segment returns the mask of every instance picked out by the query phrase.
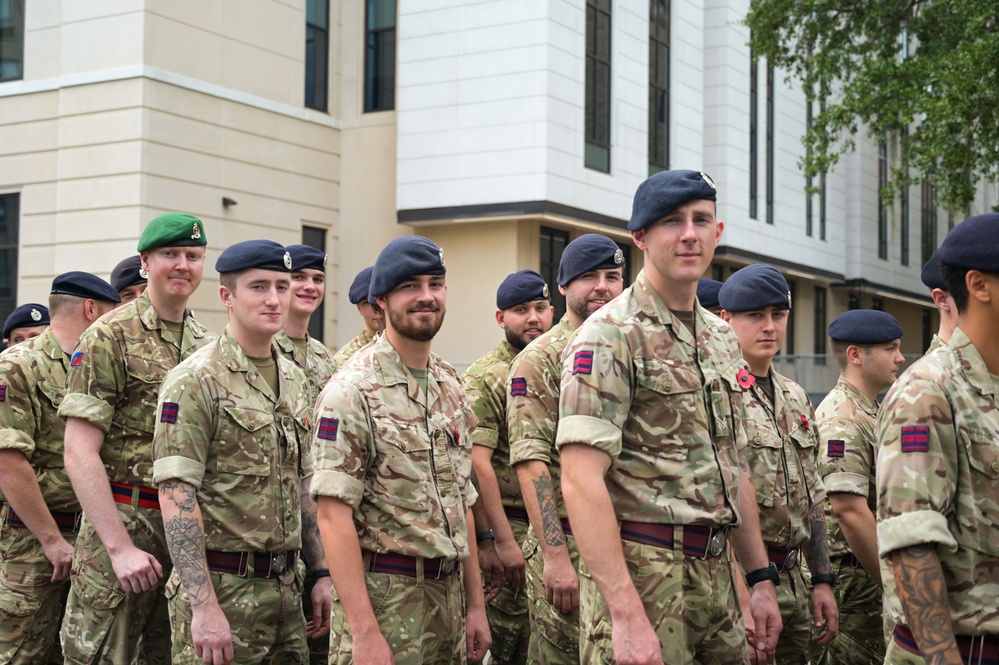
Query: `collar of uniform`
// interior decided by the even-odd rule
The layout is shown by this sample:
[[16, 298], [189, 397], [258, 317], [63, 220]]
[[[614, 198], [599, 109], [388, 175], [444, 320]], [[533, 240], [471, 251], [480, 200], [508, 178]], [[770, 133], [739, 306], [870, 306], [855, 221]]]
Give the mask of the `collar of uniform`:
[[871, 400], [857, 389], [854, 385], [841, 376], [837, 383], [837, 387], [850, 396], [857, 405], [865, 412], [872, 417], [876, 417], [878, 408], [876, 402]]
[[228, 369], [235, 372], [248, 372], [250, 369], [251, 362], [232, 333], [229, 325], [226, 325], [219, 343], [222, 357]]
[[[409, 387], [409, 396], [417, 402], [423, 403], [422, 392], [419, 386], [406, 367], [397, 351], [388, 340], [387, 335], [379, 334], [373, 342], [378, 364], [386, 386], [405, 384]], [[439, 382], [437, 357], [431, 353], [428, 365], [428, 398], [432, 404], [434, 400], [436, 391], [433, 387], [435, 383]]]
[[158, 330], [162, 327], [162, 323], [154, 307], [153, 307], [147, 290], [134, 301], [138, 316], [146, 328], [150, 330]]
[[983, 395], [994, 395], [996, 390], [984, 361], [977, 349], [964, 332], [960, 328], [956, 328], [948, 344], [951, 353], [955, 355], [958, 361], [955, 365], [968, 381], [974, 387]]
[[39, 336], [35, 346], [40, 349], [53, 360], [65, 360], [71, 358], [71, 353], [66, 353], [59, 344], [50, 326]]
[[[672, 314], [660, 295], [655, 290], [648, 279], [643, 268], [639, 273], [635, 281], [634, 292], [636, 300], [643, 312], [652, 318], [670, 327], [677, 338], [691, 346], [696, 346], [694, 338], [686, 326]], [[714, 329], [714, 325], [709, 323], [706, 316], [707, 310], [703, 309], [695, 299], [693, 310], [695, 314], [695, 328], [699, 337], [703, 337], [708, 331]]]
[[518, 353], [518, 352], [508, 340], [504, 337], [496, 348], [498, 352], [496, 360], [505, 361], [508, 365]]

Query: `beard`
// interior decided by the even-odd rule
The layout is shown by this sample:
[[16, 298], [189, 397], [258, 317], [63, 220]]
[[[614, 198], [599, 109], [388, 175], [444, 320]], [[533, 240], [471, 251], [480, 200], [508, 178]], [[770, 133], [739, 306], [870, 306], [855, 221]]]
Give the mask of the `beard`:
[[389, 308], [386, 313], [393, 328], [401, 337], [418, 342], [429, 342], [434, 338], [442, 325], [446, 311], [442, 309], [436, 311], [436, 316], [430, 318], [422, 317], [418, 319], [410, 318], [407, 312], [400, 312]]
[[[505, 330], [505, 337], [509, 344], [519, 351], [523, 350], [528, 344], [540, 335], [536, 335], [530, 339], [527, 336], [527, 331], [518, 334], [507, 327]], [[531, 332], [535, 332], [533, 328]]]

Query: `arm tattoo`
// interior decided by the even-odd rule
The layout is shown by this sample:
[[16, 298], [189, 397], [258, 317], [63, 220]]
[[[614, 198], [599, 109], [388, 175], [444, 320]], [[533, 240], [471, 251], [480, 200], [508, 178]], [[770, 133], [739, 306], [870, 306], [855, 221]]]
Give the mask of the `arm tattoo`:
[[536, 494], [542, 517], [543, 534], [545, 542], [550, 546], [556, 547], [564, 545], [566, 541], [553, 492], [553, 484], [551, 478], [547, 472], [542, 472], [538, 479], [532, 481]]
[[191, 513], [197, 508], [196, 496], [196, 490], [190, 485], [184, 482], [175, 480], [171, 480], [163, 483], [160, 490], [160, 494], [164, 499], [168, 499], [176, 505], [180, 514]]
[[312, 499], [308, 491], [302, 491], [301, 498], [302, 542], [303, 555], [310, 569], [324, 568], [325, 555], [317, 518], [317, 505]]
[[181, 582], [187, 591], [191, 605], [196, 606], [205, 602], [210, 596], [211, 589], [204, 549], [204, 532], [197, 518], [175, 516], [165, 522], [164, 527], [170, 555]]
[[961, 662], [956, 648], [946, 586], [939, 560], [933, 547], [921, 545], [898, 550], [890, 554], [889, 558], [897, 583], [898, 593], [907, 621], [927, 664], [951, 662]]
[[810, 536], [806, 550], [808, 561], [812, 574], [826, 574], [831, 572], [827, 543], [827, 533], [825, 520], [824, 509], [822, 505], [814, 505], [810, 513]]

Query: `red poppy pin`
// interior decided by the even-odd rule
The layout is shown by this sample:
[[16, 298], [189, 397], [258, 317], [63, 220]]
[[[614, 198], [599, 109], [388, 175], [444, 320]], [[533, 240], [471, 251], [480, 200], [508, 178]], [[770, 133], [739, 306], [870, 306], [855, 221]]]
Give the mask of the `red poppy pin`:
[[802, 426], [806, 431], [810, 429], [810, 424], [806, 415], [802, 414], [801, 415], [800, 417]]
[[740, 369], [737, 375], [737, 381], [740, 387], [744, 389], [748, 389], [755, 383], [755, 379], [745, 367]]

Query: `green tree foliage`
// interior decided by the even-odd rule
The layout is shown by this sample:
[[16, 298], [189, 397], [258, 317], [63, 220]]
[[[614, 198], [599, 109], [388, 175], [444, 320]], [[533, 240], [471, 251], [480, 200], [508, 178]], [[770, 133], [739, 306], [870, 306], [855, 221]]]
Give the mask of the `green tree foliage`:
[[825, 102], [824, 110], [816, 114], [804, 140], [806, 155], [801, 164], [807, 176], [829, 171], [843, 153], [856, 148], [853, 138], [862, 126], [873, 139], [897, 142], [901, 160], [896, 160], [887, 194], [894, 196], [902, 186], [929, 178], [936, 188], [939, 202], [950, 210], [963, 211], [973, 199], [979, 180], [994, 181], [999, 173], [999, 1], [987, 0], [753, 0], [746, 21], [751, 30], [753, 52], [800, 80], [812, 102]]

